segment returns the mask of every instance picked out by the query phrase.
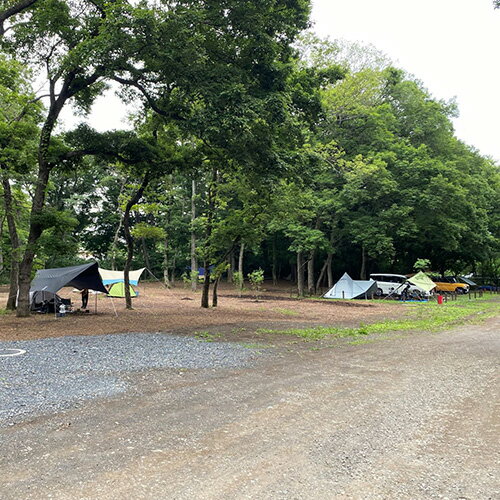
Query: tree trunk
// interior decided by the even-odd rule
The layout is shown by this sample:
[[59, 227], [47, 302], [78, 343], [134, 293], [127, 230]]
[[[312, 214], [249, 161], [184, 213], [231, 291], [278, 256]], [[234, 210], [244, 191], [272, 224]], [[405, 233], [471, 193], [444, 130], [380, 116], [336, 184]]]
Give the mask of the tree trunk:
[[[112, 270], [116, 270], [116, 256], [118, 245], [119, 236], [122, 226], [123, 221], [123, 217], [120, 217], [119, 223], [113, 238], [112, 248], [111, 253], [111, 266]], [[121, 185], [118, 200], [121, 196], [125, 185], [126, 180], [124, 180]], [[116, 208], [119, 209], [119, 206]]]
[[234, 282], [234, 278], [235, 262], [234, 249], [231, 249], [228, 257], [228, 261], [229, 265], [227, 275], [227, 281], [228, 283], [232, 283]]
[[124, 268], [124, 285], [126, 309], [132, 309], [132, 302], [130, 292], [130, 287], [129, 274], [133, 257], [134, 247], [134, 241], [130, 231], [130, 214], [132, 207], [138, 203], [142, 196], [150, 180], [150, 173], [147, 171], [140, 186], [133, 196], [129, 200], [126, 205], [123, 218], [123, 225], [126, 243], [127, 245], [127, 256]]
[[307, 265], [307, 269], [308, 289], [308, 294], [312, 296], [315, 292], [314, 273], [314, 264], [315, 250], [312, 250], [309, 255], [309, 259]]
[[272, 241], [272, 277], [273, 285], [277, 285], [278, 281], [277, 262], [277, 255], [276, 240], [276, 236], [274, 233]]
[[144, 261], [145, 265], [148, 270], [151, 270], [150, 262], [149, 260], [149, 256], [146, 243], [145, 238], [142, 237], [141, 239], [142, 253], [143, 251]]
[[325, 260], [320, 272], [318, 279], [316, 283], [316, 291], [317, 293], [320, 289], [322, 285], [325, 275], [328, 265], [328, 256]]
[[[215, 166], [212, 171], [212, 177], [208, 192], [207, 215], [206, 235], [207, 249], [210, 248], [213, 227], [212, 227], [215, 208], [216, 184], [217, 184], [218, 172]], [[210, 266], [212, 258], [207, 252], [204, 259], [204, 279], [201, 303], [201, 308], [209, 308], [210, 277]]]
[[[1, 245], [0, 246], [0, 275], [1, 275], [4, 269], [4, 258], [3, 249]], [[3, 239], [3, 232], [5, 220], [5, 216], [3, 216], [0, 221], [0, 241], [4, 240]]]
[[213, 307], [217, 307], [218, 303], [218, 286], [220, 279], [220, 277], [218, 277], [215, 281], [213, 287], [212, 306]]
[[239, 282], [239, 297], [241, 297], [244, 286], [243, 262], [244, 257], [245, 243], [242, 242], [240, 246], [239, 256], [238, 263]]
[[174, 287], [175, 287], [175, 279], [176, 261], [176, 257], [174, 252], [174, 256], [172, 262], [171, 280], [171, 286]]
[[204, 278], [202, 294], [201, 303], [201, 308], [209, 308], [209, 302], [210, 280], [210, 265], [208, 260], [204, 260]]
[[367, 259], [366, 252], [364, 245], [362, 247], [362, 258], [360, 275], [360, 279], [362, 280], [366, 280], [366, 263]]
[[15, 310], [18, 290], [20, 250], [20, 244], [16, 224], [12, 192], [9, 180], [4, 176], [2, 178], [5, 212], [6, 216], [11, 247], [10, 285], [9, 290], [9, 295], [7, 300], [6, 309], [9, 310]]
[[28, 237], [25, 251], [19, 267], [17, 317], [27, 317], [30, 313], [29, 293], [32, 268], [38, 241], [44, 229], [41, 223], [40, 218], [44, 208], [47, 184], [49, 179], [51, 168], [49, 161], [49, 147], [52, 133], [60, 113], [67, 99], [71, 97], [68, 92], [67, 80], [57, 98], [53, 98], [48, 114], [41, 131], [38, 148], [38, 171], [30, 216], [30, 221]]
[[297, 252], [297, 281], [298, 293], [299, 297], [303, 297], [304, 295], [304, 269], [303, 256], [302, 252]]
[[327, 270], [328, 286], [329, 288], [333, 287], [334, 283], [333, 280], [333, 272], [332, 265], [333, 257], [333, 253], [329, 253], [327, 257]]
[[196, 235], [194, 229], [194, 224], [196, 217], [196, 183], [194, 179], [192, 181], [191, 211], [191, 288], [193, 292], [196, 291], [198, 281], [198, 277], [194, 275], [194, 271], [198, 271], [198, 266], [196, 252]]
[[163, 271], [164, 285], [168, 288], [170, 288], [170, 285], [168, 271], [168, 241], [166, 238], [164, 241], [164, 248], [163, 257], [164, 255], [163, 262]]

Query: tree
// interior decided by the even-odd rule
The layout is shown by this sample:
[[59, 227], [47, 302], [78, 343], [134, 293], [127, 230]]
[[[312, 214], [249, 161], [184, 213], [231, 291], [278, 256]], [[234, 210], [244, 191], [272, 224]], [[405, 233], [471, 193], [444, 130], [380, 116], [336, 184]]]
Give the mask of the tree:
[[5, 32], [5, 23], [8, 19], [20, 14], [34, 4], [38, 0], [12, 0], [2, 0], [0, 8], [0, 39], [2, 38]]
[[145, 12], [141, 6], [133, 7], [124, 0], [108, 3], [102, 3], [89, 0], [77, 0], [70, 3], [60, 0], [38, 0], [22, 11], [23, 23], [16, 23], [16, 14], [8, 20], [13, 22], [5, 32], [2, 43], [6, 49], [15, 52], [16, 56], [38, 69], [43, 67], [46, 73], [48, 92], [48, 105], [41, 130], [37, 153], [38, 171], [35, 186], [26, 248], [20, 265], [19, 280], [19, 299], [18, 316], [27, 316], [29, 312], [28, 294], [32, 267], [39, 239], [45, 228], [42, 224], [47, 186], [51, 171], [57, 166], [53, 161], [50, 149], [53, 132], [63, 108], [70, 102], [83, 112], [88, 111], [94, 100], [105, 88], [105, 80], [128, 68], [147, 44], [148, 33], [142, 32], [139, 26]]
[[10, 288], [6, 308], [12, 310], [16, 308], [17, 288], [21, 243], [16, 222], [16, 199], [13, 193], [12, 181], [28, 174], [35, 164], [36, 139], [38, 135], [38, 124], [42, 109], [39, 102], [34, 98], [29, 82], [29, 73], [23, 65], [16, 61], [0, 54], [0, 172], [5, 216], [7, 223], [11, 247], [10, 258]]
[[167, 124], [175, 123], [184, 133], [200, 141], [204, 159], [199, 176], [206, 179], [204, 213], [197, 218], [203, 221], [205, 249], [198, 248], [204, 259], [205, 279], [201, 306], [208, 307], [211, 262], [214, 258], [212, 241], [217, 217], [219, 185], [225, 174], [240, 168], [259, 174], [261, 180], [270, 175], [278, 176], [290, 168], [296, 149], [300, 148], [304, 138], [298, 123], [302, 114], [294, 103], [289, 83], [293, 82], [293, 50], [291, 45], [299, 32], [308, 25], [309, 1], [302, 0], [277, 4], [272, 2], [258, 5], [247, 0], [238, 0], [230, 4], [221, 0], [211, 2], [185, 1], [167, 2], [168, 8], [160, 13], [161, 22], [154, 26], [155, 36], [151, 38], [152, 50], [144, 68], [130, 67], [127, 77], [118, 76], [116, 80], [135, 89], [149, 107], [164, 119]]

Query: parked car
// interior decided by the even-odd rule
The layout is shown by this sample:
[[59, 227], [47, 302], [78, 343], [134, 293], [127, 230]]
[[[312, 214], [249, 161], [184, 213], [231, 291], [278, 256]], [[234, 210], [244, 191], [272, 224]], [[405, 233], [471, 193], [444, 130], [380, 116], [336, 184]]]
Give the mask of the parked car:
[[[419, 294], [419, 295], [428, 296], [429, 294], [417, 286], [412, 284], [410, 279], [403, 275], [382, 273], [369, 274], [371, 279], [377, 282], [377, 296], [388, 295], [400, 296], [404, 292], [408, 294], [415, 292]], [[409, 287], [406, 285], [409, 284]]]
[[431, 276], [431, 279], [436, 283], [436, 292], [454, 292], [458, 293], [465, 294], [469, 292], [470, 286], [466, 283], [460, 281], [455, 277], [452, 276], [442, 277]]

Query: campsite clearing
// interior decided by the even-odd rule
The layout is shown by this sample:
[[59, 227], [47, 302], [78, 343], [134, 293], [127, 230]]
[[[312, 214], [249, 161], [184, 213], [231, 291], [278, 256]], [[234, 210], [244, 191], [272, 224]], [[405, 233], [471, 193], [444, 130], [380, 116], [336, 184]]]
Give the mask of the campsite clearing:
[[[139, 288], [139, 296], [133, 301], [134, 310], [124, 309], [124, 299], [113, 299], [100, 294], [90, 296], [89, 305], [90, 313], [74, 313], [58, 319], [52, 314], [33, 314], [28, 318], [18, 318], [11, 314], [0, 315], [0, 341], [21, 340], [66, 336], [99, 335], [142, 332], [147, 333], [161, 332], [179, 335], [193, 335], [211, 340], [253, 342], [270, 341], [274, 343], [294, 341], [290, 335], [300, 338], [314, 340], [330, 335], [345, 337], [349, 335], [418, 329], [432, 330], [460, 323], [470, 317], [485, 317], [499, 311], [500, 305], [497, 295], [477, 300], [465, 297], [438, 308], [434, 305], [386, 300], [362, 300], [296, 299], [288, 282], [274, 287], [267, 284], [260, 300], [256, 301], [249, 290], [239, 297], [233, 288], [223, 283], [220, 287], [219, 308], [204, 309], [200, 308], [200, 293], [180, 287], [168, 290], [158, 283], [143, 283]], [[80, 295], [67, 288], [60, 291], [62, 297], [71, 298], [76, 309], [80, 301]], [[0, 287], [0, 303], [7, 299], [7, 287]]]
[[[229, 340], [255, 340], [254, 332], [260, 328], [297, 328], [318, 325], [332, 325], [355, 327], [362, 323], [369, 323], [390, 318], [400, 317], [405, 306], [385, 301], [333, 301], [308, 299], [300, 300], [294, 299], [289, 282], [275, 287], [266, 284], [262, 300], [255, 301], [249, 290], [240, 298], [236, 295], [235, 289], [224, 284], [220, 286], [219, 307], [206, 310], [200, 307], [200, 292], [192, 292], [181, 286], [168, 290], [158, 283], [142, 283], [139, 288], [139, 297], [134, 299], [133, 310], [124, 310], [124, 300], [91, 295], [89, 299], [90, 314], [72, 314], [60, 319], [50, 315], [35, 314], [28, 318], [19, 319], [12, 315], [3, 315], [0, 319], [0, 340], [20, 340], [71, 335], [92, 335], [135, 332], [174, 332], [178, 334], [187, 334], [202, 330], [215, 328]], [[70, 297], [77, 309], [81, 296], [66, 287], [58, 293], [63, 297]], [[8, 289], [4, 286], [0, 291], [0, 303], [5, 303]], [[97, 301], [97, 315], [93, 313]]]

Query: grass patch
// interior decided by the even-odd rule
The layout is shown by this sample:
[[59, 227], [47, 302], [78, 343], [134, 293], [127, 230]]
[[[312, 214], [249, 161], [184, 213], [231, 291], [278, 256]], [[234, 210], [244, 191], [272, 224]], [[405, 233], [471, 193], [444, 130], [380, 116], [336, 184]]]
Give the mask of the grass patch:
[[195, 332], [194, 334], [195, 338], [199, 339], [200, 341], [209, 342], [213, 342], [221, 338], [221, 334], [212, 334], [206, 331], [202, 332]]
[[0, 307], [0, 316], [2, 315], [6, 315], [10, 312], [5, 309], [1, 309]]
[[[428, 331], [435, 331], [469, 322], [473, 323], [500, 314], [500, 300], [490, 300], [490, 296], [480, 299], [470, 300], [466, 297], [461, 297], [456, 301], [440, 305], [434, 302], [414, 304], [399, 304], [403, 307], [407, 307], [404, 319], [393, 319], [367, 324], [362, 324], [357, 328], [333, 327], [325, 327], [321, 326], [299, 329], [294, 328], [282, 330], [258, 329], [258, 333], [270, 333], [296, 336], [306, 340], [319, 340], [329, 336], [338, 338], [349, 337], [390, 332], [419, 330]], [[364, 341], [358, 341], [361, 345]]]
[[290, 309], [282, 308], [276, 308], [275, 311], [284, 315], [291, 316], [296, 316], [300, 315], [300, 313], [296, 311]]

